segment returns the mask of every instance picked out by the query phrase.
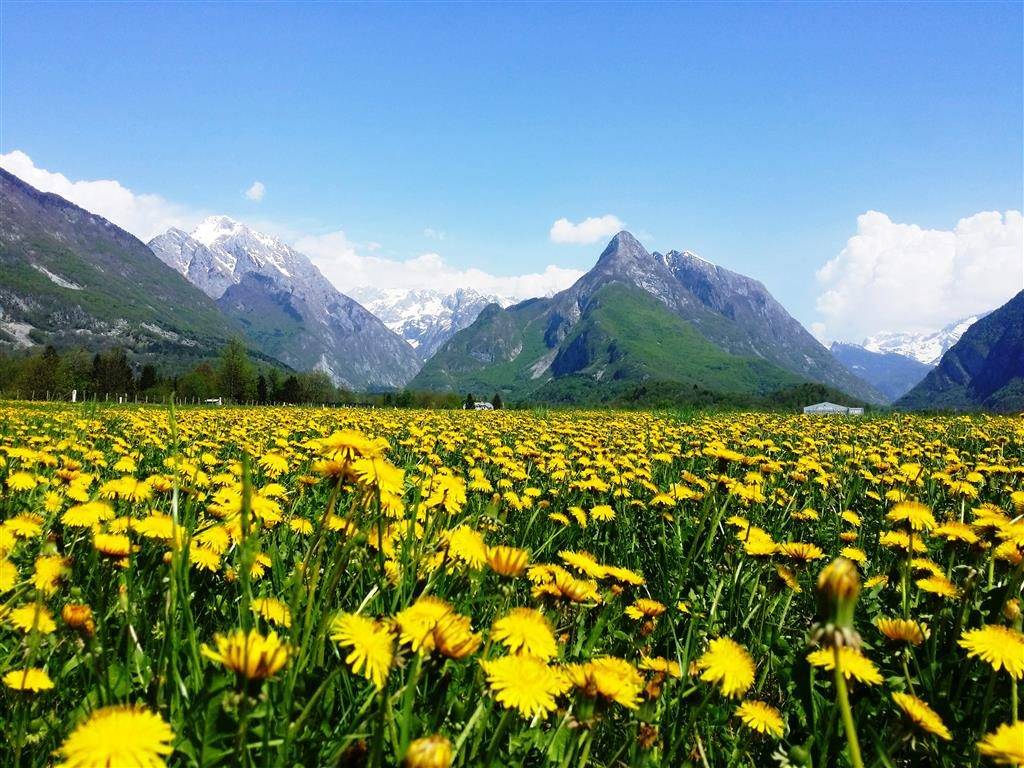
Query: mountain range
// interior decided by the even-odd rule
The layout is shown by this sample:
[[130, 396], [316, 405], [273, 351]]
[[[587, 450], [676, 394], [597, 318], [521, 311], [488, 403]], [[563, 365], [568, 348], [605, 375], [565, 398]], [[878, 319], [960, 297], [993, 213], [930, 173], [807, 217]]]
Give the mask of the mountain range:
[[928, 408], [971, 410], [982, 408], [999, 411], [1024, 411], [1024, 290], [1004, 305], [984, 316], [968, 328], [954, 345], [945, 352], [937, 366], [916, 386], [896, 403], [898, 407], [917, 409]]
[[834, 357], [855, 375], [871, 384], [891, 401], [897, 400], [925, 377], [932, 367], [921, 362], [914, 358], [893, 352], [885, 352], [871, 351], [860, 345], [835, 342], [829, 348]]
[[385, 289], [363, 287], [352, 291], [354, 297], [415, 349], [421, 360], [425, 362], [456, 332], [470, 325], [488, 304], [496, 303], [503, 307], [514, 303], [510, 298], [481, 293], [471, 288], [458, 288], [445, 292], [434, 289]]
[[0, 340], [11, 346], [24, 348], [49, 343], [59, 346], [82, 346], [96, 350], [120, 345], [144, 359], [197, 360], [211, 355], [231, 337], [240, 334], [241, 327], [225, 316], [211, 299], [159, 260], [145, 244], [124, 230], [54, 194], [43, 193], [0, 168]]
[[504, 393], [505, 397], [555, 401], [608, 400], [639, 386], [702, 388], [726, 395], [765, 396], [785, 388], [813, 382], [840, 390], [863, 401], [884, 403], [882, 394], [849, 372], [784, 309], [759, 282], [714, 265], [689, 252], [649, 253], [629, 232], [621, 232], [612, 239], [593, 268], [570, 287], [549, 298], [527, 300], [506, 308], [490, 304], [471, 326], [455, 334], [425, 365], [410, 385], [415, 388]]
[[338, 291], [304, 255], [278, 240], [221, 215], [207, 218], [189, 233], [173, 228], [151, 240], [149, 246], [154, 254], [216, 302], [217, 307], [240, 327], [249, 341], [262, 351], [296, 369], [326, 371], [335, 383], [353, 390], [401, 388], [418, 370], [421, 362], [412, 347], [356, 301]]
[[964, 318], [933, 332], [920, 333], [902, 332], [882, 332], [865, 339], [860, 346], [871, 352], [882, 353], [893, 353], [908, 357], [928, 366], [936, 366], [946, 350], [954, 345], [968, 328], [985, 314]]
[[325, 370], [337, 384], [355, 390], [419, 389], [502, 394], [512, 400], [576, 403], [675, 401], [780, 402], [781, 394], [882, 403], [898, 399], [901, 407], [1016, 409], [1024, 406], [1024, 308], [1021, 294], [991, 314], [967, 318], [931, 334], [877, 334], [860, 345], [836, 343], [827, 351], [780, 305], [760, 282], [713, 264], [689, 251], [649, 252], [627, 231], [614, 236], [591, 270], [559, 294], [514, 303], [509, 298], [456, 287], [449, 290], [359, 288], [353, 298], [337, 290], [306, 256], [277, 239], [223, 216], [208, 217], [189, 232], [174, 228], [145, 244], [107, 220], [0, 171], [0, 346], [10, 349], [50, 344], [98, 349], [123, 346], [136, 358], [177, 367], [211, 357], [232, 337], [244, 336], [256, 356], [295, 370]]

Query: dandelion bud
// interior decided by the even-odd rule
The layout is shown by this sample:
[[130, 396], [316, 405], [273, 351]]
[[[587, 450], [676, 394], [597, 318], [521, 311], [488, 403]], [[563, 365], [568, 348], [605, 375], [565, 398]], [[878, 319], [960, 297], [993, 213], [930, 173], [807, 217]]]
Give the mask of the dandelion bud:
[[1003, 615], [1006, 620], [1012, 624], [1015, 624], [1021, 620], [1022, 614], [1020, 600], [1015, 598], [1007, 601], [1003, 607]]
[[447, 738], [439, 735], [434, 735], [417, 739], [410, 744], [405, 757], [404, 764], [405, 768], [449, 768], [453, 755], [451, 743]]
[[852, 626], [854, 610], [860, 590], [860, 579], [855, 564], [849, 559], [841, 557], [835, 560], [820, 573], [817, 584], [820, 617], [842, 626]]
[[812, 633], [812, 642], [819, 643], [829, 647], [838, 646], [848, 646], [859, 647], [860, 639], [854, 628], [853, 617], [860, 590], [860, 578], [855, 564], [849, 559], [841, 557], [836, 559], [820, 573], [817, 584], [818, 609], [820, 622], [814, 626]]

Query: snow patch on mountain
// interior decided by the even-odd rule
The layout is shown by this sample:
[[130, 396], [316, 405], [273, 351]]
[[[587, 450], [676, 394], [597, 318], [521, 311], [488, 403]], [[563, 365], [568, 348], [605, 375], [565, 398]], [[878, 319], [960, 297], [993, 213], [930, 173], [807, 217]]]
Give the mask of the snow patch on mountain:
[[968, 317], [952, 323], [937, 331], [922, 333], [890, 332], [881, 332], [865, 339], [860, 346], [872, 352], [885, 353], [894, 353], [909, 357], [930, 366], [937, 365], [943, 354], [958, 341], [965, 331], [985, 314]]

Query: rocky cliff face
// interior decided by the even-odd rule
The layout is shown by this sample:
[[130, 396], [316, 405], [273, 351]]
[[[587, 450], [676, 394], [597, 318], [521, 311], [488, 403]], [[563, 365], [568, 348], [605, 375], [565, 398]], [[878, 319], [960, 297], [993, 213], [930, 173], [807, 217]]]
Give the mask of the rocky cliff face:
[[968, 410], [981, 408], [1011, 412], [1024, 411], [1024, 290], [1008, 302], [971, 325], [954, 345], [944, 353], [938, 365], [916, 386], [896, 403], [900, 407]]
[[261, 350], [300, 370], [319, 369], [328, 373], [337, 384], [356, 390], [397, 388], [405, 385], [420, 368], [420, 361], [412, 347], [357, 302], [337, 290], [305, 256], [276, 239], [223, 216], [207, 218], [189, 234], [174, 228], [152, 240], [149, 246], [160, 259], [217, 301], [218, 306], [244, 328], [246, 334]]

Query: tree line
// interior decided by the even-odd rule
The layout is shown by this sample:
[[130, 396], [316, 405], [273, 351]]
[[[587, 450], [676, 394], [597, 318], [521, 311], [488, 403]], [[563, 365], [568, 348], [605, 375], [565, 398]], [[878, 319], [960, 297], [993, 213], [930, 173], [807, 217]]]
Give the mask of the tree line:
[[[366, 393], [354, 393], [336, 385], [324, 371], [296, 372], [252, 361], [243, 342], [233, 338], [222, 349], [217, 358], [203, 361], [184, 371], [163, 371], [154, 364], [133, 362], [126, 351], [118, 347], [94, 353], [82, 348], [59, 350], [52, 346], [26, 352], [0, 351], [0, 397], [9, 399], [70, 400], [72, 390], [77, 391], [78, 400], [116, 400], [121, 397], [156, 402], [166, 401], [173, 395], [178, 401], [191, 402], [220, 398], [226, 403], [346, 404], [385, 407], [458, 408], [464, 405], [459, 394], [410, 391]], [[501, 407], [500, 396], [496, 396], [495, 406]]]

